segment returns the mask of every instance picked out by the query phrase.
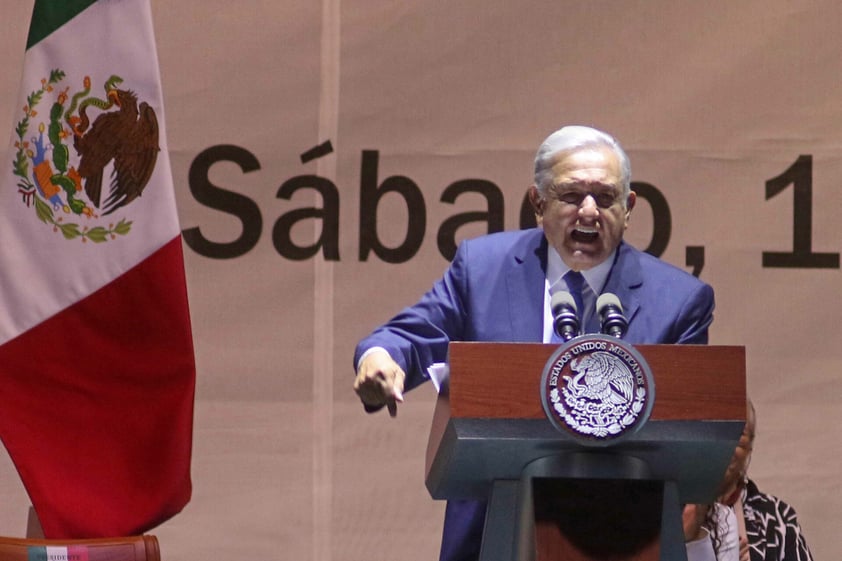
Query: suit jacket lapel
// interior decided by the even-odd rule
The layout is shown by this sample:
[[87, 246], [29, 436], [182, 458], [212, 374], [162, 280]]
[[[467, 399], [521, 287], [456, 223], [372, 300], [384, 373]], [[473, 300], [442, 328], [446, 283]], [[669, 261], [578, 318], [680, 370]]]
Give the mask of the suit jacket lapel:
[[524, 242], [512, 252], [513, 262], [507, 272], [508, 308], [512, 329], [511, 340], [518, 342], [539, 342], [543, 340], [544, 295], [546, 271], [547, 242], [542, 229], [537, 229], [535, 235], [525, 237]]
[[643, 277], [641, 267], [637, 256], [628, 244], [622, 241], [618, 248], [614, 263], [607, 279], [603, 292], [611, 292], [618, 297], [623, 307], [623, 311], [629, 323], [641, 305], [638, 290], [643, 283]]
[[[525, 237], [524, 242], [512, 252], [513, 263], [507, 272], [508, 310], [512, 329], [511, 340], [527, 342], [541, 341], [543, 337], [544, 296], [547, 256], [547, 242], [542, 230], [538, 229], [534, 236]], [[620, 299], [626, 319], [630, 322], [641, 306], [638, 290], [643, 283], [642, 270], [637, 256], [632, 248], [623, 241], [618, 248], [615, 260], [603, 291], [613, 293]]]

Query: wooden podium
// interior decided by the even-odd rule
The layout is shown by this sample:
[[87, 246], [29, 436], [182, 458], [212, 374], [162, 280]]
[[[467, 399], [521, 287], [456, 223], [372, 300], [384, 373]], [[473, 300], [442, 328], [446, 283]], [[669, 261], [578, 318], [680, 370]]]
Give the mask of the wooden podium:
[[480, 560], [485, 561], [686, 560], [681, 517], [682, 503], [711, 503], [742, 432], [746, 417], [745, 347], [693, 345], [639, 345], [634, 347], [650, 366], [655, 386], [655, 399], [649, 419], [638, 431], [614, 445], [596, 448], [584, 445], [555, 428], [544, 412], [540, 390], [543, 368], [558, 346], [526, 343], [450, 343], [448, 386], [440, 393], [433, 418], [426, 459], [426, 485], [433, 499], [477, 499], [489, 501]]

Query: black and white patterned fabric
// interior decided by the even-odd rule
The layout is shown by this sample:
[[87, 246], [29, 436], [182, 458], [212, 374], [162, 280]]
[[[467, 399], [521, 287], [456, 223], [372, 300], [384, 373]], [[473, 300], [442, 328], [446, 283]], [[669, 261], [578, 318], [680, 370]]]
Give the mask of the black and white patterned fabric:
[[797, 514], [791, 506], [776, 497], [760, 492], [755, 483], [749, 479], [744, 491], [743, 502], [747, 538], [749, 545], [750, 561], [812, 561], [812, 557], [797, 519]]

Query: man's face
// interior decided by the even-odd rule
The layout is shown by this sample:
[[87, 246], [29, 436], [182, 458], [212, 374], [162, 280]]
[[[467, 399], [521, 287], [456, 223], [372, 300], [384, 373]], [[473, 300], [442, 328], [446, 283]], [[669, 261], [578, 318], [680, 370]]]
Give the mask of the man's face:
[[609, 148], [589, 147], [557, 154], [550, 168], [551, 181], [542, 197], [535, 185], [530, 189], [529, 196], [550, 245], [555, 248], [565, 263], [574, 270], [586, 270], [603, 262], [620, 243], [635, 201], [635, 193], [631, 191], [626, 201], [622, 199], [621, 173], [619, 159]]

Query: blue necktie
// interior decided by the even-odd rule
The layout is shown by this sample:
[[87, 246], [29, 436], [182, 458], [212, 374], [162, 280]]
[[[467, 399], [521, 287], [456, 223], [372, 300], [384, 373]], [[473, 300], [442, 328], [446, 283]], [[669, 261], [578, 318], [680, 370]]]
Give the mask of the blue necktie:
[[577, 314], [579, 317], [581, 326], [584, 332], [585, 323], [586, 309], [583, 300], [583, 288], [585, 285], [585, 280], [582, 274], [576, 271], [570, 270], [564, 275], [564, 279], [567, 284], [570, 293], [576, 303], [577, 309]]
[[[570, 293], [577, 307], [577, 314], [580, 324], [580, 332], [583, 334], [591, 332], [598, 332], [598, 326], [594, 331], [593, 326], [589, 326], [589, 321], [593, 315], [592, 310], [595, 305], [595, 297], [593, 292], [584, 277], [580, 272], [570, 270], [562, 277], [565, 282]], [[559, 344], [564, 341], [553, 330], [550, 342], [554, 344]]]
[[564, 278], [577, 305], [582, 334], [591, 333], [599, 333], [599, 325], [592, 324], [596, 318], [595, 310], [596, 296], [594, 292], [581, 273], [572, 270], [566, 273]]

